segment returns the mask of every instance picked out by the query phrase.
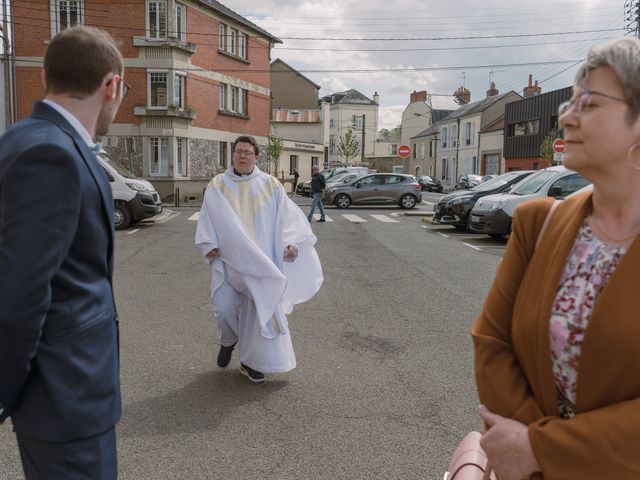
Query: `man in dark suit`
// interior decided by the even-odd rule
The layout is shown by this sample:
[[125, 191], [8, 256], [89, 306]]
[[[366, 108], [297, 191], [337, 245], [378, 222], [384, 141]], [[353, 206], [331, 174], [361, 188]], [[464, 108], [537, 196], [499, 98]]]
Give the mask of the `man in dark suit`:
[[113, 202], [109, 184], [92, 148], [94, 137], [105, 135], [129, 87], [124, 83], [122, 57], [112, 38], [101, 30], [85, 27], [73, 27], [60, 33], [50, 42], [45, 53], [43, 79], [47, 99], [36, 104], [30, 117], [10, 128], [0, 139], [0, 423], [11, 416], [26, 478], [54, 480], [71, 479], [104, 480], [117, 478], [115, 427], [121, 412], [118, 347], [118, 323], [112, 290], [113, 252]]

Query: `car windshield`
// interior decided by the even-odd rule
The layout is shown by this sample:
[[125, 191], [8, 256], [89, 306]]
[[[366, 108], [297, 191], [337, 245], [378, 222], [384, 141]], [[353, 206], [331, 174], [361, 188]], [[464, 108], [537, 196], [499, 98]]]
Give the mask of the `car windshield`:
[[112, 159], [106, 152], [99, 152], [99, 156], [115, 170], [123, 177], [131, 179], [136, 179], [135, 175], [123, 166], [117, 162]]
[[514, 187], [510, 194], [517, 195], [529, 195], [538, 192], [544, 183], [557, 174], [557, 171], [549, 171], [543, 170], [528, 177]]
[[349, 172], [341, 172], [332, 176], [329, 180], [332, 183], [340, 182], [341, 181], [348, 175], [349, 175]]
[[480, 192], [484, 191], [495, 190], [505, 185], [521, 174], [520, 172], [509, 172], [504, 174], [486, 181], [471, 189], [476, 192]]

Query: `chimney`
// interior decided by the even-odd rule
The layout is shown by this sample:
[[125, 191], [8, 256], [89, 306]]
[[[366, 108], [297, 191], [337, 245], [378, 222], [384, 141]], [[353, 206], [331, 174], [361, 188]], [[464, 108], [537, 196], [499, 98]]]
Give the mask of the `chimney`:
[[491, 82], [490, 88], [486, 92], [487, 97], [491, 97], [497, 95], [498, 95], [499, 91], [496, 89], [495, 82]]
[[420, 91], [418, 92], [414, 90], [410, 95], [410, 103], [419, 102], [426, 102], [427, 100], [427, 92], [426, 90]]
[[466, 88], [462, 86], [461, 86], [453, 94], [457, 102], [462, 105], [467, 104], [470, 102], [471, 92]]
[[379, 105], [379, 95], [377, 91], [375, 93], [374, 91], [373, 100], [374, 102]]
[[540, 94], [541, 92], [541, 88], [538, 84], [538, 82], [536, 79], [535, 84], [532, 84], [532, 76], [533, 75], [529, 74], [528, 81], [528, 85], [523, 88], [523, 94], [524, 98], [529, 98]]

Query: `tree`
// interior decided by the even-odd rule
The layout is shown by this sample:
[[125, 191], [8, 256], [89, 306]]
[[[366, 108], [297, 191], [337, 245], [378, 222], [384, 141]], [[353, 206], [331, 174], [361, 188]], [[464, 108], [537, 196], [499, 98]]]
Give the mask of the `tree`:
[[346, 133], [340, 137], [337, 147], [338, 154], [344, 157], [344, 163], [350, 163], [350, 160], [358, 155], [359, 151], [359, 145], [357, 137], [353, 130], [350, 128], [348, 128]]
[[390, 130], [389, 133], [389, 137], [399, 140], [400, 140], [401, 134], [401, 125], [399, 125]]
[[283, 140], [277, 134], [276, 127], [272, 123], [271, 128], [271, 132], [268, 138], [268, 143], [266, 153], [268, 163], [268, 167], [269, 171], [272, 163], [274, 164], [274, 172], [277, 177], [279, 166], [279, 159], [283, 149]]
[[554, 158], [553, 143], [556, 139], [561, 138], [559, 130], [551, 130], [541, 143], [539, 153], [540, 157], [544, 160], [550, 165], [554, 165]]

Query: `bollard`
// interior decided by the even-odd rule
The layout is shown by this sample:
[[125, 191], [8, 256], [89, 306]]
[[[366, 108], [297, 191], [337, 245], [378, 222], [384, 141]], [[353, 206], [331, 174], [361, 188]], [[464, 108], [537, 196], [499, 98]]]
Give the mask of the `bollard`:
[[174, 199], [175, 207], [180, 207], [180, 191], [179, 187], [176, 187], [174, 194]]

